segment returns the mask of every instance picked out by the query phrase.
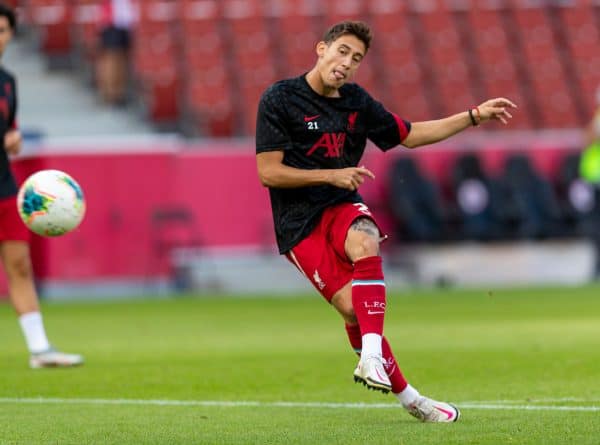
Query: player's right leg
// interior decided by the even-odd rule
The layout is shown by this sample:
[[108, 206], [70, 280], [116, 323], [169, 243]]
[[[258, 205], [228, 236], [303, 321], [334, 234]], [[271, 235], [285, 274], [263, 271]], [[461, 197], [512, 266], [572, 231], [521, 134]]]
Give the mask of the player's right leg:
[[[383, 367], [389, 378], [392, 392], [407, 411], [413, 416], [424, 422], [456, 422], [460, 416], [460, 411], [455, 406], [448, 403], [436, 401], [421, 395], [416, 389], [409, 385], [397, 363], [388, 341], [384, 335], [382, 345]], [[360, 357], [362, 350], [362, 338], [360, 328], [357, 323], [352, 308], [349, 285], [341, 289], [332, 299], [332, 304], [344, 319], [346, 331], [352, 348]]]
[[11, 241], [0, 241], [0, 256], [8, 279], [9, 295], [14, 308], [17, 313], [19, 320], [30, 354], [30, 368], [65, 367], [81, 365], [83, 361], [82, 356], [75, 354], [68, 354], [58, 351], [49, 344], [44, 327], [38, 301], [37, 292], [35, 288], [29, 251], [29, 247], [26, 241]]

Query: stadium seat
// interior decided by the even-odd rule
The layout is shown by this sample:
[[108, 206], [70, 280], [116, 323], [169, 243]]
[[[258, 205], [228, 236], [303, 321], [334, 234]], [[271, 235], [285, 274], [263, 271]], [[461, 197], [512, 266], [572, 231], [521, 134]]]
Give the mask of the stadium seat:
[[211, 136], [231, 136], [233, 132], [233, 110], [231, 90], [231, 79], [226, 61], [226, 47], [222, 32], [221, 14], [217, 0], [185, 0], [180, 2], [179, 16], [178, 20], [181, 24], [183, 64], [182, 81], [183, 86], [182, 105], [185, 114], [182, 118], [187, 132], [191, 134], [199, 133]]
[[511, 236], [511, 228], [514, 224], [514, 218], [507, 212], [502, 197], [501, 184], [492, 178], [483, 170], [478, 156], [472, 153], [467, 153], [458, 157], [453, 168], [451, 184], [454, 201], [457, 211], [461, 239], [486, 241], [506, 239]]
[[72, 47], [72, 40], [70, 34], [70, 25], [72, 18], [72, 12], [71, 3], [66, 0], [30, 0], [26, 3], [27, 15], [30, 19], [32, 24], [38, 31], [40, 48], [46, 55], [55, 57], [68, 55]]
[[390, 209], [398, 237], [404, 242], [423, 242], [442, 241], [448, 237], [448, 232], [445, 223], [445, 218], [439, 193], [435, 185], [422, 174], [417, 164], [412, 158], [402, 157], [395, 161], [390, 171], [389, 186]]
[[80, 57], [82, 62], [90, 67], [95, 63], [97, 52], [99, 45], [99, 39], [101, 11], [101, 0], [78, 0], [73, 8], [73, 21], [72, 25], [74, 46]]
[[[225, 0], [223, 4], [223, 16], [230, 40], [232, 61], [231, 66], [235, 67], [235, 79], [239, 93], [239, 101], [234, 105], [240, 112], [242, 119], [240, 133], [249, 135], [255, 133], [255, 124], [258, 101], [265, 89], [277, 79], [275, 69], [273, 42], [266, 21], [263, 2], [258, 0]], [[253, 45], [247, 45], [250, 40]]]
[[529, 158], [524, 155], [511, 155], [506, 160], [502, 179], [507, 191], [507, 196], [516, 207], [519, 219], [518, 237], [532, 239], [541, 239], [564, 236], [567, 234], [563, 225], [558, 201], [555, 193], [550, 183], [535, 170]]
[[425, 120], [434, 117], [435, 107], [427, 101], [427, 91], [424, 81], [424, 76], [418, 57], [418, 52], [415, 45], [415, 36], [410, 29], [404, 3], [387, 0], [374, 0], [369, 3], [371, 22], [377, 39], [373, 53], [368, 55], [367, 64], [371, 64], [378, 74], [378, 82], [381, 86], [372, 93], [380, 98], [386, 107], [409, 120]]
[[432, 78], [430, 88], [438, 93], [438, 114], [447, 115], [471, 107], [478, 102], [472, 90], [473, 83], [470, 78], [466, 55], [463, 51], [461, 44], [461, 37], [452, 17], [452, 13], [447, 7], [442, 0], [431, 0], [427, 2], [419, 2], [418, 6], [413, 5], [416, 19], [422, 28], [421, 36], [424, 40], [424, 56]]
[[560, 20], [560, 28], [564, 33], [567, 47], [565, 49], [568, 53], [578, 81], [577, 89], [579, 93], [579, 97], [582, 102], [585, 123], [593, 113], [596, 106], [595, 95], [596, 89], [600, 84], [600, 32], [598, 27], [600, 22], [596, 20], [593, 7], [585, 1], [580, 3], [563, 5], [559, 2], [556, 6]]
[[318, 19], [322, 16], [322, 3], [312, 0], [270, 0], [267, 7], [268, 17], [272, 20], [273, 34], [277, 38], [273, 39], [280, 57], [276, 66], [276, 74], [278, 78], [287, 78], [296, 76], [309, 70], [313, 67], [316, 61], [315, 47], [317, 42], [321, 40], [323, 31]]
[[563, 63], [556, 47], [555, 38], [544, 6], [530, 6], [517, 4], [513, 9], [513, 14], [518, 33], [520, 45], [522, 49], [522, 67], [526, 70], [540, 115], [542, 128], [570, 128], [579, 126], [575, 105], [570, 93], [570, 86], [566, 79]]
[[147, 112], [148, 118], [155, 122], [160, 123], [174, 122], [179, 116], [179, 92], [181, 87], [179, 58], [177, 53], [181, 50], [175, 36], [174, 25], [177, 14], [176, 2], [171, 1], [148, 0], [140, 3], [139, 18], [135, 31], [135, 37], [133, 41], [133, 61], [134, 71], [139, 81], [141, 93]]
[[483, 92], [484, 98], [499, 97], [508, 97], [522, 109], [534, 110], [535, 112], [519, 113], [518, 119], [514, 119], [511, 123], [510, 128], [530, 128], [535, 125], [530, 119], [536, 112], [531, 98], [523, 94], [523, 84], [517, 72], [517, 66], [513, 58], [513, 51], [512, 46], [509, 42], [509, 32], [505, 27], [501, 16], [503, 12], [495, 7], [493, 3], [483, 2], [474, 2], [465, 12], [471, 33], [478, 38], [470, 39], [473, 50], [473, 58], [477, 61], [476, 69]]
[[332, 0], [325, 2], [325, 29], [336, 23], [346, 20], [355, 20], [368, 21], [367, 12], [367, 2], [362, 0]]

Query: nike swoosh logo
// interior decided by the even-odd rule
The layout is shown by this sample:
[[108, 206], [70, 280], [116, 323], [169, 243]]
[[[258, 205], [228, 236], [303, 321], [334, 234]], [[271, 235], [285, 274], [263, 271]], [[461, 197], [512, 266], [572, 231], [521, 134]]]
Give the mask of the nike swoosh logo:
[[450, 412], [452, 411], [445, 410], [439, 407], [434, 405], [434, 408], [441, 412], [447, 416], [447, 419], [451, 419], [454, 415], [454, 412]]
[[367, 313], [368, 315], [379, 314], [383, 314], [386, 312], [384, 311], [373, 311], [369, 310]]
[[304, 121], [307, 122], [317, 119], [320, 115], [319, 113], [318, 115], [310, 116], [306, 116], [304, 117]]

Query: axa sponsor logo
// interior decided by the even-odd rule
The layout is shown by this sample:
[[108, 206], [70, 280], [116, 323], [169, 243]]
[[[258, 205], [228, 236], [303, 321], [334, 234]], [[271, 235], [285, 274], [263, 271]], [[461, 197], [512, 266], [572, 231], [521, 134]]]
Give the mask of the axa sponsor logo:
[[310, 156], [318, 150], [321, 149], [325, 150], [324, 157], [333, 158], [338, 158], [342, 156], [343, 151], [346, 137], [346, 133], [324, 133], [307, 152], [307, 156]]

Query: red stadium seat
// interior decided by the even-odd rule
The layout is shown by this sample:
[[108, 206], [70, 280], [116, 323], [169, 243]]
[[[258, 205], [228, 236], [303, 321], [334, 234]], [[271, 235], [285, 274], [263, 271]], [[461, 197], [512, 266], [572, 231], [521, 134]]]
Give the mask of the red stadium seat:
[[231, 64], [240, 94], [239, 101], [235, 106], [241, 111], [244, 134], [254, 134], [257, 105], [261, 94], [267, 87], [277, 79], [275, 68], [273, 43], [263, 8], [263, 2], [258, 0], [226, 0], [222, 2], [223, 8], [223, 14], [231, 45]]
[[[484, 3], [474, 2], [473, 6], [466, 12], [471, 31], [477, 37], [471, 40], [478, 65], [481, 83], [486, 97], [495, 97], [502, 96], [510, 99], [523, 109], [530, 109], [535, 105], [522, 92], [522, 82], [519, 78], [512, 48], [509, 42], [507, 31], [501, 19], [502, 11]], [[530, 119], [530, 113], [520, 112], [518, 118], [511, 121], [511, 128], [531, 128], [533, 124]]]
[[549, 128], [566, 128], [579, 126], [574, 102], [569, 92], [571, 87], [566, 80], [565, 74], [547, 15], [545, 8], [541, 6], [517, 5], [513, 8], [515, 22], [518, 26], [518, 33], [523, 51], [523, 68], [527, 70], [536, 99], [537, 106], [541, 117], [541, 126]]
[[188, 118], [193, 121], [192, 125], [206, 135], [215, 136], [231, 136], [233, 129], [232, 121], [233, 113], [233, 108], [231, 100], [231, 79], [227, 70], [225, 44], [221, 29], [221, 13], [218, 0], [181, 0], [179, 6], [179, 23], [181, 23], [182, 43], [182, 79], [183, 85], [182, 104]]
[[420, 2], [415, 11], [422, 27], [422, 35], [425, 39], [431, 74], [441, 100], [442, 114], [453, 113], [474, 105], [477, 101], [471, 87], [472, 83], [469, 77], [469, 71], [462, 48], [459, 33], [450, 12], [442, 0]]
[[216, 65], [211, 69], [198, 71], [190, 78], [186, 88], [186, 105], [191, 116], [194, 120], [194, 125], [206, 135], [215, 136], [234, 136], [233, 119], [233, 109], [229, 76], [223, 65]]
[[580, 96], [583, 101], [584, 110], [587, 116], [591, 116], [596, 106], [595, 93], [600, 83], [600, 33], [594, 13], [594, 8], [585, 1], [581, 4], [562, 7], [558, 5], [561, 22], [561, 28], [565, 33], [568, 52], [573, 64], [579, 82]]
[[323, 31], [317, 19], [322, 13], [322, 3], [314, 0], [271, 0], [267, 6], [267, 13], [272, 21], [275, 39], [280, 57], [276, 66], [277, 78], [287, 78], [296, 76], [311, 69], [316, 61], [315, 45], [321, 39]]
[[70, 2], [66, 0], [30, 0], [27, 4], [28, 12], [32, 25], [38, 29], [40, 37], [40, 49], [47, 55], [56, 56], [67, 55], [70, 51], [72, 46], [72, 42], [70, 34], [70, 25], [72, 18], [72, 10]]
[[325, 28], [344, 20], [355, 20], [368, 21], [367, 1], [359, 0], [331, 0], [325, 3]]
[[[376, 37], [374, 54], [368, 54], [365, 64], [370, 64], [377, 70], [380, 87], [378, 91], [373, 91], [373, 96], [379, 96], [385, 106], [409, 120], [425, 120], [433, 117], [433, 109], [429, 105], [426, 98], [423, 74], [418, 58], [417, 50], [415, 46], [415, 36], [409, 31], [405, 7], [403, 3], [392, 0], [372, 0], [369, 4], [372, 25]], [[379, 65], [375, 65], [376, 60], [369, 60], [375, 55], [379, 55]]]
[[96, 57], [99, 44], [99, 39], [101, 12], [101, 6], [102, 0], [77, 0], [76, 4], [73, 8], [73, 21], [72, 25], [74, 41], [77, 48], [82, 58], [85, 63], [92, 64]]
[[159, 122], [167, 122], [176, 120], [179, 115], [179, 95], [181, 84], [179, 76], [181, 71], [178, 54], [179, 49], [178, 41], [175, 35], [174, 23], [177, 16], [177, 3], [173, 0], [146, 0], [140, 3], [139, 16], [133, 41], [133, 60], [134, 70], [140, 82], [143, 97], [148, 110], [148, 116], [151, 120]]

